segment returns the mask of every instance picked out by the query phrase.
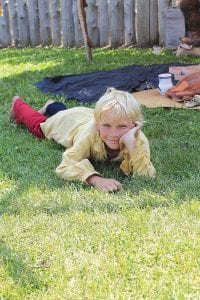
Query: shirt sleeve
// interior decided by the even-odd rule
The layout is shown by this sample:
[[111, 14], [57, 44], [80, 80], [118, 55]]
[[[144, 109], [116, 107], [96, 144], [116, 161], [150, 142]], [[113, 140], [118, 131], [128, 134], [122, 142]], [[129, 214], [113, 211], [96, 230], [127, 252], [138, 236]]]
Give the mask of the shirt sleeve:
[[146, 176], [152, 178], [154, 178], [156, 173], [155, 169], [150, 159], [150, 152], [149, 143], [147, 139], [144, 134], [140, 131], [136, 140], [135, 150], [131, 156], [127, 152], [124, 156], [124, 159], [121, 164], [120, 167], [125, 174], [129, 175], [131, 172], [133, 176], [137, 175], [142, 176]]
[[88, 158], [90, 157], [90, 148], [89, 144], [86, 140], [84, 143], [79, 143], [66, 150], [63, 154], [61, 164], [56, 168], [56, 172], [58, 176], [64, 179], [71, 180], [80, 180], [84, 182], [86, 181], [86, 179], [92, 175], [100, 175], [94, 168]]

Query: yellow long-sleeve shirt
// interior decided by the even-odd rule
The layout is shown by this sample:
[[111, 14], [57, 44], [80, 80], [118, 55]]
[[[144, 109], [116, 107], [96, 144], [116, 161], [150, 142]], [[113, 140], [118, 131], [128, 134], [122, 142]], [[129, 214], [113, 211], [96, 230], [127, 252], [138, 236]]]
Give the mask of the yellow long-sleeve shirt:
[[[62, 178], [70, 180], [78, 179], [84, 181], [90, 176], [94, 174], [99, 174], [94, 168], [89, 159], [100, 160], [104, 160], [108, 159], [108, 155], [106, 151], [104, 143], [100, 137], [99, 132], [98, 132], [93, 114], [93, 109], [84, 107], [75, 107], [57, 113], [49, 118], [43, 123], [40, 124], [42, 131], [47, 139], [52, 139], [67, 148], [63, 154], [61, 163], [56, 169], [56, 173]], [[126, 175], [132, 174], [133, 176], [136, 175], [154, 177], [155, 175], [155, 170], [150, 160], [150, 154], [149, 143], [144, 134], [140, 131], [136, 138], [135, 148], [133, 154], [130, 156], [127, 149], [123, 148], [117, 157], [113, 159], [121, 162], [120, 167]]]

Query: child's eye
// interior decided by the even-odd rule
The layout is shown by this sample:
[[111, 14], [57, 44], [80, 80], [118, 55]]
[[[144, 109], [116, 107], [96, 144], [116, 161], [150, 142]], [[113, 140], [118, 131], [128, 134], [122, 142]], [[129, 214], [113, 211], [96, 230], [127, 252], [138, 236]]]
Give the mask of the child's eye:
[[127, 126], [125, 125], [120, 125], [119, 128], [127, 128]]
[[108, 124], [102, 124], [102, 126], [107, 128], [111, 126]]

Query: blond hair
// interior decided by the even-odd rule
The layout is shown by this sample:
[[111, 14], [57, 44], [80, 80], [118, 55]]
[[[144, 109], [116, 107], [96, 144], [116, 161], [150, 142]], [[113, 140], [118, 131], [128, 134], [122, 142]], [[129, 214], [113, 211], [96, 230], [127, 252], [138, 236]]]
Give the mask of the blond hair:
[[126, 119], [133, 122], [138, 121], [143, 122], [143, 117], [138, 103], [135, 99], [133, 95], [128, 92], [118, 90], [114, 88], [108, 88], [106, 92], [97, 102], [94, 109], [94, 116], [97, 123], [99, 123], [102, 117], [102, 114], [107, 111], [112, 111], [117, 119]]

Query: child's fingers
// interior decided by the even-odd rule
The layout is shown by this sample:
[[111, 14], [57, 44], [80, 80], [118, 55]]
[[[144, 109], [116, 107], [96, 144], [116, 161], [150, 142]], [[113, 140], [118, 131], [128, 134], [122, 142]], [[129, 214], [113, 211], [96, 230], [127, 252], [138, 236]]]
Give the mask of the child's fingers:
[[122, 135], [119, 140], [119, 144], [120, 150], [122, 150], [124, 146], [124, 136]]

